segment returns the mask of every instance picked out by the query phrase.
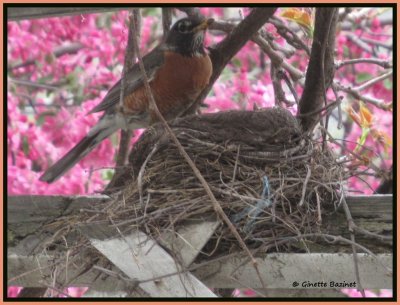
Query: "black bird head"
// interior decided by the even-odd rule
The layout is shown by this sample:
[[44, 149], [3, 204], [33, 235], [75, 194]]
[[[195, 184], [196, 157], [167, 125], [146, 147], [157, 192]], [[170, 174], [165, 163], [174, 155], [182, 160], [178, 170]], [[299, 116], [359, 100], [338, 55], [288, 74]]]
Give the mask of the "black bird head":
[[204, 40], [204, 35], [206, 30], [210, 24], [214, 22], [214, 19], [203, 19], [196, 17], [192, 17], [188, 18], [184, 18], [177, 21], [172, 27], [167, 35], [165, 43], [168, 49], [172, 50], [186, 56], [204, 55], [205, 53], [203, 44]]

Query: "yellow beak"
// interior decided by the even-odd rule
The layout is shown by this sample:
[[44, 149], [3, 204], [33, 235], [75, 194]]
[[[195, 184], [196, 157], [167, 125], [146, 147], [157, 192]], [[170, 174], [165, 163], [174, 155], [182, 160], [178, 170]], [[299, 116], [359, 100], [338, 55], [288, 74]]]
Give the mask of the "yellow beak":
[[194, 34], [195, 33], [203, 30], [206, 30], [209, 26], [210, 25], [214, 22], [214, 19], [212, 18], [208, 18], [210, 19], [206, 19], [201, 23], [193, 29]]

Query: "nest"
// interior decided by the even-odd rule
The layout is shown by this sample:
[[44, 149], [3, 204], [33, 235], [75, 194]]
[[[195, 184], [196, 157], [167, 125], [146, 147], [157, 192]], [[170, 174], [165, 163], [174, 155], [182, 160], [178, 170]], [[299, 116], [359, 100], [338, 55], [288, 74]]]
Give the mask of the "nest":
[[[328, 150], [322, 150], [322, 145], [304, 136], [298, 122], [288, 111], [278, 108], [254, 112], [238, 111], [187, 117], [169, 123], [181, 145], [193, 161], [210, 188], [224, 212], [235, 227], [248, 249], [254, 253], [279, 252], [304, 252], [304, 245], [317, 237], [321, 224], [321, 215], [334, 210], [340, 199], [342, 169]], [[68, 269], [70, 264], [81, 265], [82, 250], [86, 250], [85, 266], [97, 265], [107, 267], [107, 260], [91, 245], [84, 230], [87, 224], [92, 232], [117, 232], [118, 236], [126, 236], [134, 230], [140, 229], [163, 245], [163, 232], [174, 233], [189, 222], [215, 219], [219, 217], [203, 186], [195, 175], [162, 125], [156, 124], [145, 132], [136, 144], [130, 156], [129, 166], [120, 171], [106, 190], [112, 198], [75, 213], [67, 214], [43, 226], [42, 230], [56, 232], [47, 237], [37, 250], [46, 252], [51, 251], [63, 267], [58, 267], [59, 274]], [[194, 262], [202, 265], [243, 249], [226, 222], [220, 221], [213, 235]], [[52, 276], [57, 277], [55, 271]]]
[[[278, 107], [256, 112], [236, 111], [183, 118], [171, 123], [171, 127], [179, 141], [207, 182], [221, 207], [234, 225], [249, 248], [258, 248], [263, 247], [264, 251], [289, 251], [290, 242], [284, 242], [288, 237], [317, 232], [321, 224], [321, 214], [333, 210], [339, 201], [338, 192], [342, 175], [342, 169], [328, 150], [322, 150], [321, 145], [310, 139], [304, 138], [297, 121], [288, 111]], [[156, 238], [165, 230], [176, 230], [188, 220], [201, 220], [216, 216], [213, 206], [205, 190], [164, 129], [162, 125], [156, 125], [144, 133], [136, 144], [130, 157], [130, 166], [119, 174], [114, 184], [109, 186], [107, 192], [118, 193], [125, 199], [112, 207], [113, 223], [122, 227], [124, 232], [139, 228]], [[223, 222], [203, 251], [219, 255], [239, 249], [237, 239]]]
[[[334, 210], [339, 201], [339, 190], [341, 185], [342, 169], [328, 150], [322, 150], [320, 144], [304, 136], [297, 121], [287, 110], [277, 108], [254, 112], [236, 111], [183, 118], [170, 123], [173, 132], [208, 184], [219, 204], [234, 226], [249, 249], [262, 252], [291, 252], [304, 251], [304, 247], [293, 238], [302, 236], [302, 244], [320, 230], [321, 215]], [[118, 234], [127, 235], [134, 230], [140, 229], [159, 241], [164, 231], [175, 232], [189, 221], [201, 221], [219, 218], [205, 190], [161, 124], [156, 124], [145, 132], [136, 144], [130, 157], [129, 166], [120, 172], [106, 190], [114, 199], [97, 204], [88, 211], [82, 209], [79, 213], [59, 218], [43, 227], [45, 231], [50, 228], [56, 233], [38, 248], [52, 250], [67, 245], [70, 258], [80, 255], [82, 249], [92, 249], [91, 261], [99, 261], [102, 256], [89, 246], [89, 242], [79, 227], [96, 225], [118, 227]], [[241, 250], [237, 239], [225, 222], [221, 221], [214, 234], [195, 261], [203, 262]]]

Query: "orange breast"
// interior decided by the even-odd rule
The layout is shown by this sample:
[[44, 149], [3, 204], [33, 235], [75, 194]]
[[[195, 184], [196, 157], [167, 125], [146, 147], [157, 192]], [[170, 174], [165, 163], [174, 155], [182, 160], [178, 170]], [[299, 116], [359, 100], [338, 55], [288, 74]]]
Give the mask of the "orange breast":
[[[192, 103], [198, 95], [207, 85], [212, 73], [212, 66], [211, 61], [208, 55], [204, 56], [187, 57], [171, 52], [166, 52], [164, 65], [158, 70], [155, 77], [150, 83], [153, 95], [160, 111], [167, 120], [173, 119], [183, 113]], [[129, 96], [124, 99], [129, 112], [140, 113], [147, 111], [149, 103], [146, 97], [144, 86], [142, 86]], [[154, 114], [151, 114], [152, 122], [155, 118]]]

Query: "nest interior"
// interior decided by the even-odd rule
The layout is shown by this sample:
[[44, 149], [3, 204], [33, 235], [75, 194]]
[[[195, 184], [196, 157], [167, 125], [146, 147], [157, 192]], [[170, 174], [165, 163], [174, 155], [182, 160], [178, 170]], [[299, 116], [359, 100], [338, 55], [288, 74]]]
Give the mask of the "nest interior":
[[[174, 133], [207, 182], [224, 211], [239, 232], [248, 247], [253, 249], [263, 247], [264, 251], [293, 251], [287, 237], [318, 232], [321, 222], [321, 214], [327, 211], [333, 211], [339, 200], [338, 192], [343, 172], [328, 149], [322, 150], [321, 145], [315, 141], [303, 136], [296, 118], [283, 108], [271, 108], [256, 112], [236, 111], [188, 117], [173, 121], [170, 125]], [[157, 239], [163, 230], [177, 230], [186, 220], [201, 220], [217, 214], [203, 187], [162, 126], [158, 124], [147, 130], [137, 142], [129, 159], [130, 166], [120, 172], [113, 185], [109, 185], [106, 192], [123, 194], [124, 202], [114, 204], [109, 212], [113, 215], [114, 225], [123, 224], [123, 231], [140, 228]], [[226, 224], [222, 223], [203, 250], [209, 255], [222, 255], [240, 248], [236, 239]]]

